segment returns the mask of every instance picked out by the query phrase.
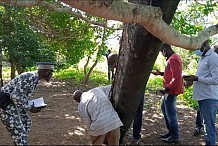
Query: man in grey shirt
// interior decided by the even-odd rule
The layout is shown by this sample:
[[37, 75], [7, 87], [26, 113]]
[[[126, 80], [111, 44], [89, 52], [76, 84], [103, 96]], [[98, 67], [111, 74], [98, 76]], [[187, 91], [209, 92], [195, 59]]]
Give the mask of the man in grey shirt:
[[218, 108], [218, 55], [211, 49], [209, 45], [209, 41], [208, 40], [201, 44], [202, 45], [200, 49], [201, 52], [204, 52], [199, 60], [196, 74], [184, 78], [185, 81], [193, 83], [193, 98], [198, 101], [199, 107], [204, 120], [205, 128], [205, 144], [208, 145], [216, 145], [216, 115]]

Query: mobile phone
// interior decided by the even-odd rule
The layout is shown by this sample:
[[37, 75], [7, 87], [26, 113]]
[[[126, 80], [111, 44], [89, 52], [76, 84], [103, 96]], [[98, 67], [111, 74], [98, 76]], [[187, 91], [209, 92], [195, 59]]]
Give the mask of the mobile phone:
[[183, 75], [183, 78], [189, 78], [191, 76], [189, 75]]

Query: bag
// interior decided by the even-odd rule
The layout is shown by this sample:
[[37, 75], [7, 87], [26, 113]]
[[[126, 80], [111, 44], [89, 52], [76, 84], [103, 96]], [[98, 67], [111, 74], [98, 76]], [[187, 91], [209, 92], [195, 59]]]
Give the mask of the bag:
[[0, 108], [3, 108], [1, 109], [6, 110], [7, 106], [11, 103], [13, 103], [11, 99], [10, 98], [10, 94], [9, 93], [5, 93], [2, 91], [0, 91]]

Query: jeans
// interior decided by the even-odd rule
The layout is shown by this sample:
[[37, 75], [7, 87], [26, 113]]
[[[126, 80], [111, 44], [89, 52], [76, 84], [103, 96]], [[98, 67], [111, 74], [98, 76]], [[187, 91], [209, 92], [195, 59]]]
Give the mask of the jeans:
[[205, 144], [208, 145], [216, 145], [216, 115], [218, 107], [218, 100], [214, 99], [207, 99], [199, 101], [198, 102], [199, 106], [201, 114], [202, 114], [204, 121], [205, 138]]
[[170, 134], [172, 138], [177, 139], [181, 138], [179, 137], [178, 122], [177, 118], [176, 103], [177, 95], [175, 94], [169, 94], [167, 98], [164, 97], [162, 98], [161, 109], [164, 116], [165, 121], [168, 131], [169, 131], [168, 134]]
[[202, 128], [203, 126], [203, 118], [201, 114], [199, 108], [197, 111], [196, 124], [197, 129], [198, 128]]
[[142, 96], [139, 104], [134, 117], [133, 126], [133, 138], [137, 140], [140, 140], [141, 139], [141, 135], [142, 119], [143, 114], [144, 100], [144, 94], [143, 92], [143, 96]]

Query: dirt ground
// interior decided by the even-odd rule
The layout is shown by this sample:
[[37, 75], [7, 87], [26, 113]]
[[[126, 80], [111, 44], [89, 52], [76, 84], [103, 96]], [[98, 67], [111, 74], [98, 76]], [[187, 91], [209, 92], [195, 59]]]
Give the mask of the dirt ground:
[[[87, 86], [82, 85], [78, 87], [71, 82], [59, 81], [54, 80], [49, 83], [40, 83], [33, 97], [44, 97], [45, 103], [47, 103], [47, 107], [43, 109], [40, 113], [30, 114], [32, 118], [32, 127], [29, 136], [29, 144], [32, 145], [89, 145], [89, 136], [83, 123], [81, 120], [77, 110], [78, 103], [72, 101], [70, 94], [75, 90], [81, 88], [85, 90], [90, 88], [94, 86]], [[159, 104], [160, 98], [161, 97], [146, 93], [145, 98], [144, 115], [143, 122], [142, 135], [142, 139], [141, 144], [148, 145], [169, 145], [162, 142], [159, 137], [159, 134], [162, 134], [166, 132], [166, 128]], [[198, 137], [192, 135], [194, 129], [195, 123], [195, 116], [196, 112], [192, 109], [185, 106], [180, 102], [178, 100], [178, 112], [179, 124], [181, 139], [181, 145], [204, 145], [204, 138], [203, 134]], [[0, 137], [0, 145], [12, 145], [12, 143], [8, 133], [0, 121], [0, 128], [1, 132]], [[124, 140], [129, 145], [132, 138], [132, 128], [128, 131]]]

